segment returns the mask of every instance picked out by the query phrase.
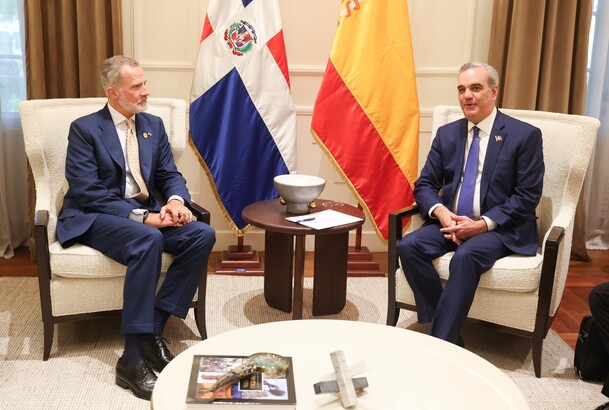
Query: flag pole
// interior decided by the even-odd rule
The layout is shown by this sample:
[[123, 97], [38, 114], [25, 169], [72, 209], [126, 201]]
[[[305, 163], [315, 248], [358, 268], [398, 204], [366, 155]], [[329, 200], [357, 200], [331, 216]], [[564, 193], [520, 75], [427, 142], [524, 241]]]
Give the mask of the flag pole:
[[262, 260], [259, 256], [257, 252], [248, 245], [244, 245], [244, 235], [237, 235], [237, 245], [230, 245], [227, 250], [221, 252], [217, 259], [215, 274], [225, 274], [247, 276], [258, 276], [264, 274], [264, 265]]
[[[349, 246], [348, 251], [348, 259], [347, 276], [385, 276], [385, 272], [381, 271], [378, 263], [375, 259], [374, 256], [367, 247], [362, 247], [361, 243], [362, 235], [362, 226], [356, 228], [355, 237], [355, 246]], [[363, 210], [362, 204], [358, 203], [358, 209]]]

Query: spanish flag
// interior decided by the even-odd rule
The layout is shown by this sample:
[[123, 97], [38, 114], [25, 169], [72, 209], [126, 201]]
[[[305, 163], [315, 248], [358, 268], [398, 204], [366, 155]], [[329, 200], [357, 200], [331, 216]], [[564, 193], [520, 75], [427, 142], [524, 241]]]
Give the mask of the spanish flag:
[[385, 240], [388, 236], [388, 213], [414, 203], [413, 188], [418, 173], [419, 109], [408, 12], [406, 0], [342, 0], [336, 35], [324, 77], [314, 107], [311, 126], [313, 135], [332, 161], [370, 218], [378, 234]]

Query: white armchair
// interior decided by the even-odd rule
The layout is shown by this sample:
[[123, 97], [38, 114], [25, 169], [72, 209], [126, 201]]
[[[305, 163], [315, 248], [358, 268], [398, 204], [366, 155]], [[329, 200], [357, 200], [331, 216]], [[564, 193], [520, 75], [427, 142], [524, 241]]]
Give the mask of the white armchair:
[[[89, 247], [77, 244], [65, 249], [58, 242], [56, 236], [57, 219], [67, 187], [65, 176], [65, 163], [70, 123], [77, 118], [99, 110], [106, 102], [106, 98], [77, 98], [73, 99], [55, 99], [23, 101], [19, 104], [26, 152], [31, 167], [36, 189], [35, 222], [34, 234], [35, 240], [44, 335], [43, 360], [47, 360], [51, 351], [55, 323], [89, 318], [119, 312], [122, 308], [123, 286], [126, 267], [118, 263]], [[163, 119], [176, 162], [183, 153], [186, 143], [186, 121], [185, 104], [183, 100], [149, 98], [147, 111]], [[198, 329], [203, 340], [207, 337], [205, 319], [205, 296], [207, 267], [201, 267], [203, 273], [193, 305]], [[193, 212], [201, 220], [209, 224], [210, 220], [209, 212], [195, 204]], [[172, 260], [171, 254], [162, 254], [162, 279]]]
[[[482, 276], [468, 316], [471, 320], [497, 325], [499, 329], [505, 330], [532, 338], [532, 354], [536, 377], [541, 377], [541, 356], [543, 343], [560, 304], [567, 277], [576, 207], [600, 123], [597, 119], [581, 116], [536, 111], [501, 109], [504, 113], [527, 122], [542, 130], [545, 170], [543, 193], [537, 209], [540, 245], [537, 255], [529, 257], [513, 255], [498, 260], [493, 267]], [[396, 326], [400, 309], [416, 310], [414, 295], [399, 264], [396, 246], [402, 236], [404, 218], [412, 217], [407, 233], [419, 227], [423, 223], [416, 205], [389, 214], [388, 270], [389, 274], [387, 324]], [[432, 135], [435, 136], [438, 127], [463, 117], [460, 107], [439, 106], [434, 109]], [[448, 268], [452, 252], [434, 260], [434, 266], [443, 280], [448, 279]]]

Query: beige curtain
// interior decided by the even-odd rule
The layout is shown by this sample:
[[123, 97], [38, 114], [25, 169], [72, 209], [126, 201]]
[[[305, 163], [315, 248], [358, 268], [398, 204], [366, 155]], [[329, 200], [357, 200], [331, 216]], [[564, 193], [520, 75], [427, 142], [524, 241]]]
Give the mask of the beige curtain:
[[[109, 57], [123, 52], [121, 0], [25, 0], [24, 5], [26, 34], [25, 38], [27, 99], [91, 97], [101, 97], [105, 95], [100, 82], [99, 71], [102, 62]], [[30, 173], [29, 186], [29, 204], [32, 222], [35, 200], [35, 192]], [[33, 236], [30, 234], [30, 252], [34, 255]]]
[[18, 109], [18, 102], [25, 98], [25, 86], [23, 56], [24, 52], [23, 31], [23, 4], [21, 0], [1, 1], [0, 19], [5, 22], [11, 21], [17, 23], [18, 32], [2, 32], [0, 39], [3, 44], [3, 54], [0, 60], [0, 67], [2, 67], [2, 79], [0, 83], [0, 257], [8, 259], [14, 256], [14, 250], [23, 245], [27, 245], [29, 237], [29, 219], [25, 205], [27, 197], [27, 175], [23, 171], [27, 168], [27, 164]]
[[[489, 52], [489, 63], [498, 69], [501, 79], [498, 106], [506, 108], [529, 109], [583, 115], [585, 111], [587, 54], [593, 0], [495, 0], [493, 11]], [[576, 214], [572, 252], [572, 257], [584, 260], [590, 260], [585, 245], [586, 217], [582, 194]]]

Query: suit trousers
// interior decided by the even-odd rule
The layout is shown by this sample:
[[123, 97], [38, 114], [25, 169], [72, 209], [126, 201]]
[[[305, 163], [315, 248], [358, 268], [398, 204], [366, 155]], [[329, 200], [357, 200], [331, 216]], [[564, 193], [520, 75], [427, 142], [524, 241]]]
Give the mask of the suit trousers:
[[[157, 228], [114, 215], [100, 214], [86, 233], [80, 237], [77, 241], [93, 248], [116, 261], [127, 266], [123, 295], [123, 305], [121, 327], [121, 334], [152, 334], [154, 326], [153, 320], [155, 308], [185, 319], [215, 241], [215, 231], [207, 224], [200, 222], [191, 222], [181, 227]], [[161, 268], [161, 256], [163, 252], [171, 253], [174, 258], [166, 274], [165, 280], [157, 291]]]
[[[496, 260], [512, 253], [500, 240], [498, 234], [493, 231], [473, 236], [458, 246], [452, 241], [446, 240], [440, 231], [441, 225], [436, 221], [432, 221], [402, 238], [397, 248], [405, 276], [414, 294], [419, 323], [431, 323], [428, 334], [456, 344], [472, 303], [481, 275], [493, 266]], [[448, 252], [454, 252], [449, 267], [449, 277], [444, 287], [432, 263], [433, 260]]]
[[[597, 322], [603, 342], [603, 343], [608, 353], [609, 351], [609, 281], [595, 286], [590, 293], [589, 298], [589, 304], [592, 315]], [[602, 392], [604, 395], [609, 397], [609, 376], [603, 385]]]

